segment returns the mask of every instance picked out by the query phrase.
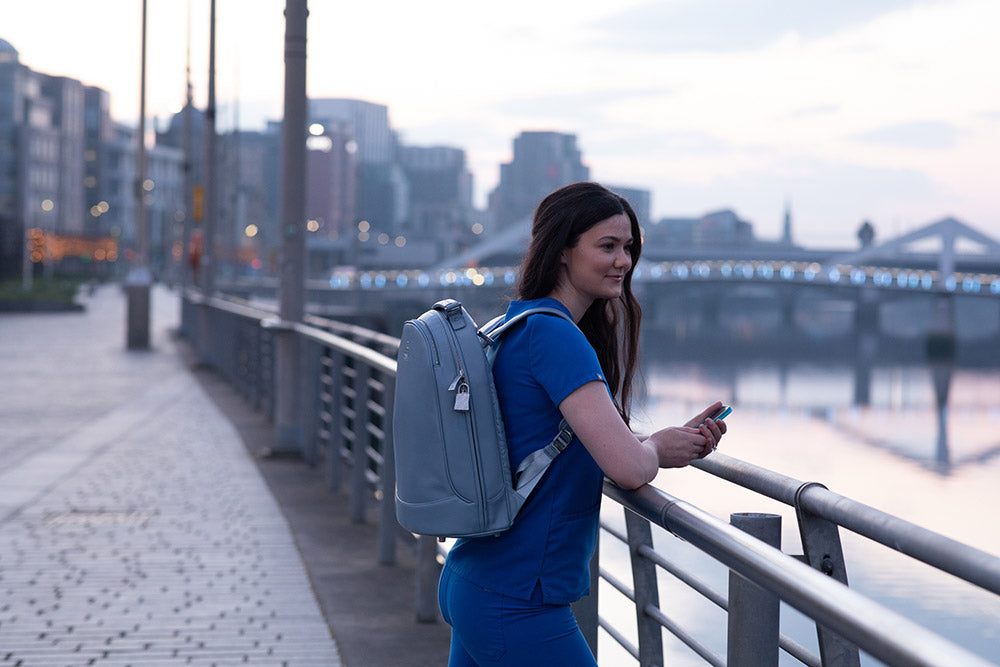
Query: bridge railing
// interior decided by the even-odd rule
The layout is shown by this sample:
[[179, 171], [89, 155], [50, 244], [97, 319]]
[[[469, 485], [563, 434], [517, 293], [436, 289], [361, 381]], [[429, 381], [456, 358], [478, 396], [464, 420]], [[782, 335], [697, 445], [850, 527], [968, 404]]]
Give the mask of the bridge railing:
[[[776, 665], [778, 648], [805, 665], [860, 665], [859, 649], [890, 665], [984, 665], [993, 664], [849, 588], [839, 533], [841, 527], [1000, 595], [1000, 559], [829, 491], [820, 484], [802, 482], [717, 452], [692, 465], [707, 473], [795, 508], [804, 555], [792, 556], [780, 551], [780, 516], [734, 513], [730, 525], [686, 502], [651, 486], [628, 492], [607, 482], [604, 495], [624, 507], [625, 531], [601, 520], [605, 537], [629, 546], [632, 586], [604, 567], [598, 553], [592, 564], [592, 594], [573, 607], [595, 654], [599, 627], [642, 665], [663, 664], [663, 629], [675, 636], [709, 664]], [[182, 333], [194, 342], [205, 330], [212, 334], [200, 349], [201, 362], [217, 370], [258, 409], [273, 417], [275, 327], [294, 329], [303, 347], [302, 456], [311, 465], [322, 465], [330, 490], [347, 493], [352, 521], [365, 522], [374, 511], [379, 529], [375, 556], [380, 564], [395, 564], [399, 543], [409, 543], [416, 551], [416, 618], [424, 622], [437, 621], [436, 583], [444, 551], [436, 539], [409, 534], [396, 523], [393, 499], [395, 483], [392, 443], [392, 407], [398, 339], [316, 316], [292, 325], [279, 323], [274, 312], [232, 299], [187, 294], [182, 311]], [[660, 571], [669, 573], [728, 613], [727, 657], [716, 653], [659, 604]], [[728, 596], [715, 591], [692, 571], [653, 547], [653, 532], [666, 532], [692, 545], [730, 569]], [[599, 613], [597, 596], [601, 580], [628, 598], [635, 611], [637, 643], [626, 637], [627, 631]], [[783, 600], [816, 623], [820, 656], [779, 632], [779, 604]]]

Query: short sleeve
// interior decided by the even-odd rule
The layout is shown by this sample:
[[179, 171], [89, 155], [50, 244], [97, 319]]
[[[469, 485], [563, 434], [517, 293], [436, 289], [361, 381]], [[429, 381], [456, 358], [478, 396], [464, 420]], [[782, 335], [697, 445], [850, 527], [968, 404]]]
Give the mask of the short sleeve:
[[534, 316], [529, 320], [528, 327], [531, 370], [532, 374], [554, 404], [558, 405], [578, 388], [592, 381], [598, 381], [607, 384], [595, 351], [581, 331], [573, 324], [561, 318], [550, 316]]

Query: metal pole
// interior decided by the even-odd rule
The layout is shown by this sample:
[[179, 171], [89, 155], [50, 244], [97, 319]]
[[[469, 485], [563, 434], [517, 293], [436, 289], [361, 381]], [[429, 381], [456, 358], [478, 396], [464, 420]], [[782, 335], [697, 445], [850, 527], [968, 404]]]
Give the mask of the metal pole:
[[191, 11], [190, 0], [188, 0], [187, 52], [186, 57], [186, 88], [183, 124], [183, 139], [184, 161], [183, 165], [184, 179], [184, 220], [182, 236], [181, 261], [181, 283], [182, 291], [191, 286], [192, 274], [192, 267], [189, 260], [189, 248], [194, 220], [193, 199], [194, 195], [193, 168], [193, 95], [191, 79], [191, 37], [190, 33]]
[[206, 297], [211, 297], [215, 289], [216, 257], [216, 231], [218, 211], [216, 179], [217, 175], [216, 126], [215, 58], [216, 44], [216, 1], [210, 0], [210, 33], [209, 56], [208, 89], [205, 117], [205, 161], [206, 165], [204, 203], [204, 249], [202, 260], [203, 292]]
[[659, 608], [658, 586], [656, 565], [642, 554], [644, 548], [653, 549], [651, 524], [644, 518], [626, 509], [625, 516], [635, 598], [635, 607], [637, 622], [639, 653], [639, 663], [641, 667], [650, 667], [663, 664], [663, 647], [661, 627], [647, 612], [648, 608]]
[[395, 512], [395, 492], [396, 482], [393, 434], [393, 419], [395, 380], [393, 376], [386, 375], [382, 377], [384, 417], [382, 424], [382, 463], [380, 474], [382, 485], [382, 494], [379, 509], [378, 560], [379, 564], [392, 565], [396, 560], [397, 535], [400, 529]]
[[589, 563], [590, 577], [590, 593], [582, 598], [571, 604], [572, 611], [580, 629], [592, 653], [596, 660], [598, 653], [599, 604], [600, 554], [600, 541], [598, 540]]
[[146, 92], [146, 49], [147, 1], [143, 0], [142, 7], [140, 93], [140, 105], [135, 183], [137, 255], [131, 266], [126, 279], [127, 306], [126, 331], [126, 347], [131, 350], [144, 350], [149, 348], [150, 331], [149, 314], [150, 287], [152, 280], [148, 265], [148, 234], [145, 201], [146, 159], [145, 136]]
[[[778, 595], [732, 571], [729, 577], [729, 596], [728, 649], [727, 664], [754, 667], [776, 667], [778, 663], [780, 601]], [[781, 516], [773, 514], [740, 513], [731, 515], [730, 521], [732, 525], [776, 548], [780, 548], [781, 530]]]
[[212, 335], [211, 308], [208, 301], [213, 295], [215, 288], [216, 251], [215, 246], [217, 208], [216, 201], [216, 174], [217, 170], [216, 147], [215, 59], [216, 5], [215, 0], [210, 1], [210, 29], [208, 91], [205, 115], [205, 172], [203, 234], [203, 248], [200, 271], [202, 282], [202, 294], [206, 300], [200, 305], [199, 330], [199, 346], [200, 360], [203, 365], [212, 366], [211, 339]]
[[[308, 10], [306, 0], [286, 0], [284, 115], [282, 133], [282, 196], [279, 313], [281, 320], [287, 324], [299, 323], [304, 317], [305, 245], [305, 192], [307, 99], [306, 92], [306, 43]], [[302, 432], [298, 408], [301, 391], [301, 380], [298, 375], [299, 363], [299, 349], [297, 335], [288, 326], [276, 336], [276, 403], [275, 407], [276, 451], [300, 451], [302, 447]]]

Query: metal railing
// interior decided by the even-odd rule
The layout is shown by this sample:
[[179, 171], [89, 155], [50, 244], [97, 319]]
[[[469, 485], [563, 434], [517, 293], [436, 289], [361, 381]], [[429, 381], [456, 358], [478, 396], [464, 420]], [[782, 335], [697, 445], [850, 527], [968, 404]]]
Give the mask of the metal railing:
[[[816, 482], [805, 483], [717, 452], [692, 465], [705, 472], [795, 508], [804, 555], [795, 557], [780, 551], [780, 529], [773, 528], [776, 515], [733, 515], [731, 525], [650, 485], [628, 492], [607, 481], [604, 495], [624, 507], [625, 532], [602, 521], [604, 534], [629, 546], [632, 586], [604, 568], [597, 553], [592, 564], [592, 594], [573, 607], [595, 654], [599, 627], [643, 665], [663, 665], [663, 630], [675, 636], [710, 665], [772, 665], [780, 649], [807, 666], [860, 665], [860, 650], [890, 665], [990, 665], [986, 660], [849, 588], [839, 532], [842, 527], [1000, 596], [1000, 559], [832, 492]], [[374, 509], [378, 525], [376, 560], [383, 564], [396, 563], [397, 545], [406, 540], [416, 547], [416, 618], [423, 623], [438, 620], [436, 586], [443, 551], [436, 539], [408, 534], [396, 522], [393, 502], [395, 479], [391, 432], [397, 338], [311, 315], [302, 323], [280, 323], [274, 313], [235, 299], [205, 298], [191, 291], [183, 300], [181, 332], [198, 345], [201, 361], [232, 383], [255, 407], [273, 417], [274, 387], [274, 330], [294, 331], [303, 346], [302, 457], [311, 464], [322, 464], [329, 489], [347, 493], [352, 521], [365, 522]], [[727, 656], [716, 654], [658, 604], [659, 572], [666, 571], [728, 613]], [[726, 597], [653, 547], [652, 531], [662, 529], [689, 543], [730, 569], [729, 593]], [[597, 593], [600, 579], [631, 600], [636, 612], [638, 645], [598, 611]], [[783, 600], [816, 623], [820, 656], [779, 632], [779, 605]]]

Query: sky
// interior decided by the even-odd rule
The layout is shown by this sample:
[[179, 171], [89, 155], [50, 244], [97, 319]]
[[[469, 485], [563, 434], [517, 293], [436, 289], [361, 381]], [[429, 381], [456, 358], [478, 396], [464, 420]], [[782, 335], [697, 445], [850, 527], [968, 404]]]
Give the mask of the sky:
[[[853, 247], [862, 221], [872, 222], [878, 242], [951, 216], [1000, 240], [1000, 39], [1000, 3], [990, 0], [713, 0], [509, 0], [490, 4], [463, 0], [372, 0], [341, 2], [312, 1], [308, 23], [308, 96], [356, 98], [387, 105], [391, 124], [406, 144], [465, 148], [476, 186], [476, 204], [481, 207], [499, 179], [499, 164], [511, 160], [513, 138], [524, 129], [574, 133], [594, 181], [650, 190], [654, 218], [696, 216], [726, 208], [753, 223], [758, 238], [779, 238], [786, 206], [792, 215], [794, 240], [813, 247]], [[0, 0], [0, 36], [19, 50], [21, 62], [36, 71], [72, 77], [110, 91], [114, 119], [138, 125], [142, 0]], [[267, 119], [281, 119], [283, 98], [284, 0], [216, 0], [216, 95], [220, 128], [262, 129]], [[183, 106], [188, 51], [196, 106], [205, 104], [208, 74], [209, 0], [147, 0], [147, 115], [163, 120]]]

